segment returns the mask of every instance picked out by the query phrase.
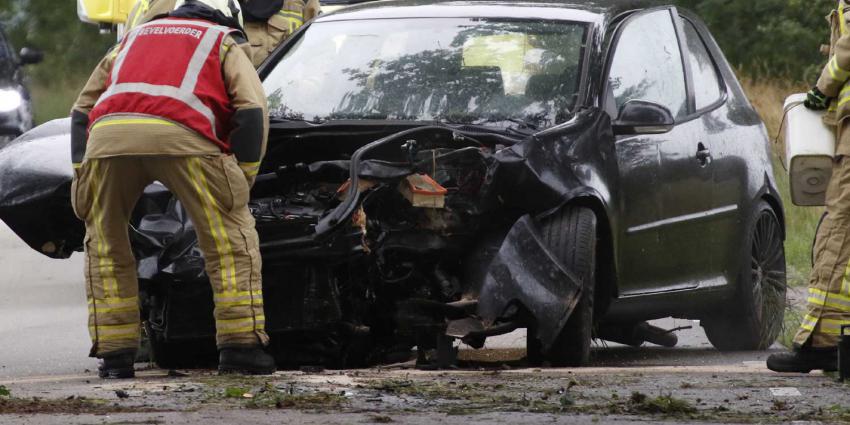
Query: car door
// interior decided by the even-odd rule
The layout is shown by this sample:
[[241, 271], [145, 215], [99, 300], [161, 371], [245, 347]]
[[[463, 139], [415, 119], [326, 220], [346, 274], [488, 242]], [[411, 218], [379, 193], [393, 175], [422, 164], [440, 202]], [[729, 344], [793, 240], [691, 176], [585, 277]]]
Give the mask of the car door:
[[709, 36], [707, 32], [701, 34], [690, 19], [680, 17], [682, 32], [684, 36], [689, 74], [693, 83], [693, 92], [695, 115], [694, 123], [698, 125], [698, 141], [711, 153], [712, 193], [710, 209], [703, 219], [701, 227], [711, 232], [711, 238], [705, 239], [704, 250], [714, 258], [710, 277], [702, 281], [701, 286], [720, 285], [737, 278], [738, 270], [728, 266], [740, 264], [740, 250], [736, 249], [746, 238], [743, 233], [745, 212], [741, 206], [749, 202], [747, 198], [748, 167], [744, 158], [749, 140], [736, 140], [736, 130], [728, 118], [730, 112], [727, 100], [727, 86], [706, 42]]
[[711, 184], [710, 171], [694, 161], [697, 155], [696, 126], [689, 118], [692, 112], [678, 30], [674, 24], [675, 9], [662, 8], [639, 13], [625, 21], [614, 40], [615, 47], [609, 63], [608, 91], [613, 100], [611, 109], [617, 110], [630, 100], [648, 101], [666, 107], [677, 121], [672, 130], [663, 134], [628, 136], [618, 136], [616, 144], [620, 177], [620, 212], [623, 223], [618, 249], [618, 268], [620, 276], [620, 293], [624, 296], [694, 287], [712, 259], [701, 255], [701, 241], [689, 238], [687, 230], [693, 219], [709, 208], [711, 200]]

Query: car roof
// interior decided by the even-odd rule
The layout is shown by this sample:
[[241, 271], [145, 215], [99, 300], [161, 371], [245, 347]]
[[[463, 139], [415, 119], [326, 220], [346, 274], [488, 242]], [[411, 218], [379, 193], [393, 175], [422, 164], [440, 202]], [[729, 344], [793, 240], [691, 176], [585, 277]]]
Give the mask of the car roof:
[[316, 22], [402, 18], [447, 17], [479, 17], [564, 20], [584, 22], [607, 22], [621, 13], [663, 5], [660, 0], [593, 0], [581, 2], [573, 1], [533, 0], [512, 1], [508, 0], [452, 0], [448, 1], [430, 0], [382, 0], [357, 4], [319, 17]]

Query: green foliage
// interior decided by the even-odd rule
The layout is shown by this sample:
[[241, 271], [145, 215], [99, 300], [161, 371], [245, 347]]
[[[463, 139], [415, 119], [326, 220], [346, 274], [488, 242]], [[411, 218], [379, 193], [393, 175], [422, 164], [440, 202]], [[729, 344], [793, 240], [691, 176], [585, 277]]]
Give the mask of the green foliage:
[[697, 13], [707, 24], [732, 65], [755, 77], [781, 77], [813, 84], [826, 58], [819, 50], [821, 44], [829, 44], [829, 25], [825, 18], [836, 5], [836, 0], [673, 0], [676, 4]]
[[33, 90], [37, 122], [43, 122], [50, 119], [67, 116], [76, 95], [97, 63], [115, 42], [116, 38], [115, 34], [100, 34], [97, 26], [80, 22], [77, 14], [75, 1], [65, 0], [0, 0], [0, 21], [6, 34], [17, 49], [24, 47], [38, 48], [44, 52], [44, 61], [36, 65], [28, 66], [26, 71], [30, 79], [30, 86]]
[[11, 392], [7, 387], [0, 385], [0, 397], [9, 397], [11, 394]]

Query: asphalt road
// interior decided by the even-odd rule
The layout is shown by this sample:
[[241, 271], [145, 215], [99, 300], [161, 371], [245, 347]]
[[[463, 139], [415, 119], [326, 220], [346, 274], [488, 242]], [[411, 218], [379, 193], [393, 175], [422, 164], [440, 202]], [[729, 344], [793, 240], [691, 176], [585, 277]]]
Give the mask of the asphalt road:
[[[82, 257], [79, 253], [66, 260], [54, 260], [43, 256], [22, 243], [7, 226], [0, 222], [0, 348], [0, 378], [17, 378], [37, 376], [78, 374], [96, 368], [96, 361], [87, 357], [89, 342], [86, 326], [86, 307], [82, 269]], [[712, 349], [699, 325], [687, 320], [664, 319], [656, 323], [666, 329], [690, 325], [694, 328], [677, 333], [681, 342], [676, 349], [654, 347], [630, 348], [602, 342], [595, 352], [594, 366], [636, 366], [739, 365], [745, 362], [759, 362], [764, 360], [766, 353], [748, 353], [722, 354]], [[485, 348], [521, 348], [525, 346], [525, 332], [521, 330], [512, 334], [489, 340]]]
[[86, 304], [83, 280], [82, 256], [78, 255], [66, 260], [52, 260], [29, 248], [4, 224], [0, 221], [0, 378], [21, 377], [43, 375], [60, 375], [81, 373], [96, 366], [96, 361], [87, 357], [90, 344], [86, 327]]
[[[0, 389], [11, 392], [13, 399], [0, 395], [0, 424], [185, 423], [229, 424], [238, 422], [319, 424], [378, 423], [391, 422], [423, 424], [437, 423], [474, 424], [507, 423], [685, 423], [697, 419], [705, 423], [775, 422], [818, 423], [843, 423], [850, 418], [850, 404], [846, 404], [848, 388], [819, 373], [808, 375], [780, 375], [767, 371], [763, 365], [768, 352], [721, 353], [711, 348], [698, 324], [686, 320], [664, 319], [656, 324], [666, 328], [694, 326], [678, 333], [680, 345], [673, 349], [651, 346], [635, 348], [602, 343], [595, 349], [591, 366], [579, 369], [527, 369], [519, 362], [525, 342], [524, 330], [489, 341], [484, 351], [469, 351], [460, 357], [483, 356], [483, 365], [454, 371], [417, 372], [408, 364], [359, 371], [279, 372], [270, 378], [221, 378], [212, 371], [201, 370], [175, 374], [140, 365], [137, 380], [103, 381], [95, 378], [96, 360], [87, 357], [89, 346], [81, 255], [67, 260], [49, 260], [24, 245], [7, 227], [0, 222]], [[668, 397], [685, 404], [682, 411], [656, 411], [655, 397]], [[235, 387], [246, 395], [230, 395]], [[638, 397], [650, 397], [638, 403]]]

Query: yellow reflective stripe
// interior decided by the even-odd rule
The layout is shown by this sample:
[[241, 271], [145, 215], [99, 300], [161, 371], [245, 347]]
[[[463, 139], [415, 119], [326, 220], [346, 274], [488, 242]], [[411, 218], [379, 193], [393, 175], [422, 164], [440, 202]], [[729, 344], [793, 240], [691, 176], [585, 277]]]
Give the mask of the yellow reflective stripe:
[[233, 292], [236, 288], [235, 263], [233, 258], [231, 245], [224, 229], [220, 215], [215, 207], [217, 205], [215, 200], [209, 191], [207, 183], [201, 167], [199, 158], [190, 158], [188, 168], [192, 178], [192, 182], [200, 198], [203, 209], [207, 218], [209, 227], [215, 243], [220, 262], [222, 287], [224, 291], [228, 291], [228, 282], [232, 283]]
[[105, 325], [89, 326], [90, 331], [94, 333], [96, 329], [99, 340], [108, 340], [132, 338], [136, 338], [140, 333], [140, 328], [138, 323], [132, 323], [134, 324], [110, 325]]
[[134, 311], [138, 310], [139, 306], [138, 301], [138, 297], [131, 297], [127, 298], [117, 298], [95, 299], [88, 299], [88, 308], [90, 313], [112, 313]]
[[256, 291], [245, 291], [214, 294], [214, 302], [216, 306], [224, 306], [247, 305], [253, 304], [258, 305], [263, 305], [262, 290]]
[[150, 6], [149, 0], [140, 0], [140, 5], [138, 11], [131, 24], [131, 28], [137, 26], [143, 16], [146, 15], [149, 10]]
[[302, 13], [295, 11], [283, 9], [278, 12], [279, 16], [280, 15], [287, 18], [297, 19], [303, 23], [303, 13]]
[[201, 182], [203, 188], [211, 205], [215, 207], [211, 209], [224, 244], [225, 256], [227, 262], [226, 266], [229, 268], [229, 272], [232, 288], [233, 291], [237, 290], [237, 278], [232, 246], [230, 241], [220, 213], [218, 208], [214, 208], [219, 204], [217, 202], [211, 193], [207, 180], [200, 166], [200, 160], [196, 158]]
[[130, 124], [135, 125], [161, 125], [176, 126], [176, 124], [170, 121], [164, 119], [150, 118], [129, 118], [125, 119], [107, 119], [99, 121], [92, 126], [92, 130], [102, 127], [117, 125], [126, 125]]
[[114, 261], [108, 255], [110, 249], [109, 245], [104, 236], [103, 225], [104, 212], [101, 208], [100, 203], [100, 196], [102, 184], [99, 174], [99, 161], [95, 160], [91, 162], [94, 190], [94, 194], [92, 204], [92, 209], [97, 235], [97, 239], [96, 243], [98, 255], [100, 260], [98, 269], [103, 285], [104, 293], [108, 299], [111, 291], [113, 297], [117, 297], [118, 293], [118, 284], [114, 274]]
[[215, 307], [221, 307], [228, 308], [226, 307], [249, 306], [263, 306], [263, 302], [262, 299], [248, 299], [244, 300], [225, 302], [217, 302]]
[[223, 43], [221, 45], [220, 53], [219, 51], [220, 57], [220, 61], [222, 64], [225, 60], [226, 56], [229, 51], [231, 47], [232, 46], [227, 44]]
[[819, 322], [819, 331], [825, 334], [836, 335], [840, 335], [842, 325], [850, 325], [850, 320], [841, 320], [827, 319], [821, 318]]
[[843, 311], [850, 312], [850, 297], [839, 294], [826, 292], [815, 288], [810, 288], [809, 293], [808, 302], [813, 304], [826, 306]]
[[287, 20], [289, 24], [290, 33], [295, 32], [304, 22], [302, 13], [297, 12], [283, 9], [277, 13]]
[[259, 172], [261, 162], [240, 162], [239, 165], [245, 174], [249, 176], [256, 176]]
[[90, 305], [94, 303], [98, 305], [118, 306], [121, 305], [138, 305], [138, 297], [130, 297], [126, 298], [114, 297], [108, 297], [110, 298], [98, 299], [89, 299], [88, 302]]
[[840, 335], [842, 325], [850, 325], [850, 320], [840, 320], [821, 318], [817, 318], [807, 314], [804, 318], [800, 327], [805, 330], [813, 332], [815, 327], [819, 327], [819, 332], [831, 335]]
[[848, 32], [846, 22], [844, 16], [844, 12], [845, 4], [842, 0], [839, 4], [838, 10], [839, 16], [840, 34], [843, 36], [848, 34]]
[[837, 56], [834, 55], [830, 60], [827, 66], [829, 72], [831, 77], [835, 80], [840, 81], [846, 81], [850, 76], [850, 71], [845, 70], [839, 66], [837, 60]]
[[77, 169], [81, 168], [82, 164], [83, 163], [72, 163], [72, 167], [75, 169]]
[[89, 313], [96, 314], [118, 313], [125, 312], [138, 311], [138, 306], [129, 306], [125, 307], [89, 307]]
[[814, 331], [814, 329], [818, 322], [818, 319], [812, 316], [807, 314], [804, 318], [800, 326], [803, 329], [810, 331]]
[[217, 334], [227, 334], [247, 332], [251, 332], [257, 329], [262, 329], [265, 321], [265, 316], [256, 316], [256, 318], [245, 318], [235, 319], [217, 320], [216, 323]]

